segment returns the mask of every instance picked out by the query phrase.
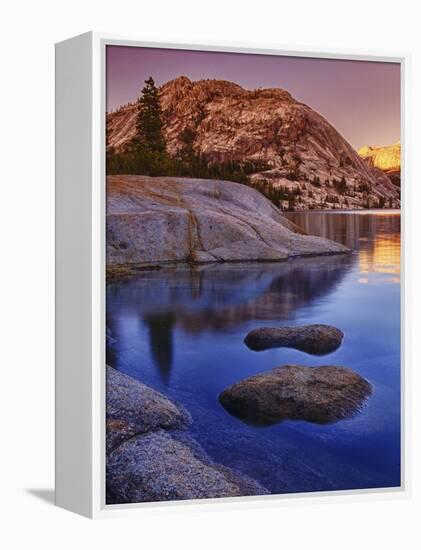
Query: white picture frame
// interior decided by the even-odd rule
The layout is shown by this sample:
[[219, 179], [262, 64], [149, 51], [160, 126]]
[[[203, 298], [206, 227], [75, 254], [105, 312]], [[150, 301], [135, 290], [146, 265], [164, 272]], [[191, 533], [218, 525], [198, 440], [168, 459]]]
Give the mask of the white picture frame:
[[[300, 501], [303, 497], [318, 502], [322, 499], [374, 499], [408, 495], [410, 483], [408, 427], [410, 423], [410, 406], [408, 361], [405, 352], [408, 333], [405, 328], [408, 322], [406, 311], [408, 275], [405, 269], [405, 234], [408, 197], [408, 77], [409, 55], [351, 51], [305, 51], [289, 46], [279, 47], [268, 45], [257, 48], [253, 45], [225, 43], [189, 44], [144, 42], [138, 39], [90, 32], [56, 44], [56, 505], [91, 518], [108, 517], [163, 507], [220, 506], [270, 506]], [[241, 497], [200, 501], [113, 505], [105, 505], [105, 49], [108, 44], [157, 48], [167, 48], [354, 60], [394, 62], [401, 63], [402, 229], [401, 343], [402, 417], [402, 484], [400, 488], [253, 497]]]

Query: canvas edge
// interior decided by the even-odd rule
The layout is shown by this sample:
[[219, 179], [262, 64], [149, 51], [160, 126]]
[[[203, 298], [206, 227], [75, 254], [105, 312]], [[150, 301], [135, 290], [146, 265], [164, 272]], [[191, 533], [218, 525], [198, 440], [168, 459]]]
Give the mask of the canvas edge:
[[92, 468], [93, 464], [92, 383], [92, 296], [91, 276], [92, 272], [92, 195], [91, 191], [92, 183], [93, 150], [91, 145], [93, 132], [92, 123], [92, 33], [87, 33], [55, 45], [55, 275], [56, 285], [55, 308], [55, 501], [56, 505], [87, 517], [93, 516]]

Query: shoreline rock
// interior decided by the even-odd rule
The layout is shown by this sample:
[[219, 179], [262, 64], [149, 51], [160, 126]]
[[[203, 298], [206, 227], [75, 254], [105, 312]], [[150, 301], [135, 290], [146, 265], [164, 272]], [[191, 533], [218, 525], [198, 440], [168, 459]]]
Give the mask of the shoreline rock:
[[240, 477], [228, 469], [212, 462], [203, 451], [197, 451], [198, 443], [190, 445], [167, 432], [161, 430], [137, 436], [116, 448], [109, 456], [107, 462], [107, 504], [214, 498], [269, 494], [258, 482], [248, 478]]
[[107, 380], [106, 405], [107, 451], [111, 450], [133, 436], [160, 429], [185, 429], [191, 424], [192, 419], [189, 413], [182, 407], [176, 404], [158, 392], [131, 377], [126, 375], [111, 367], [107, 366], [106, 376]]
[[107, 365], [107, 395], [106, 399], [107, 449], [106, 481], [107, 493], [107, 504], [145, 502], [269, 494], [267, 490], [256, 481], [229, 468], [213, 462], [198, 443], [185, 432], [192, 421], [190, 414], [180, 405], [175, 403], [160, 393]]
[[312, 355], [324, 355], [332, 352], [339, 348], [342, 342], [344, 336], [343, 332], [333, 326], [321, 324], [315, 324], [290, 327], [265, 327], [252, 330], [245, 337], [244, 342], [249, 348], [255, 351], [261, 351], [273, 348], [280, 347], [294, 348]]
[[351, 369], [337, 366], [308, 367], [296, 365], [285, 365], [245, 379], [229, 387], [220, 394], [219, 401], [230, 414], [249, 424], [257, 426], [269, 426], [285, 420], [301, 420], [321, 424], [330, 423], [353, 416], [359, 411], [363, 403], [372, 394], [372, 385]]
[[107, 269], [111, 273], [110, 266], [121, 266], [115, 270], [125, 273], [124, 266], [136, 266], [141, 267], [180, 262], [198, 264], [219, 262], [280, 261], [299, 256], [333, 254], [350, 252], [345, 246], [321, 237], [305, 235], [283, 216], [282, 212], [259, 192], [245, 185], [227, 181], [169, 177], [157, 177], [122, 175], [107, 177]]

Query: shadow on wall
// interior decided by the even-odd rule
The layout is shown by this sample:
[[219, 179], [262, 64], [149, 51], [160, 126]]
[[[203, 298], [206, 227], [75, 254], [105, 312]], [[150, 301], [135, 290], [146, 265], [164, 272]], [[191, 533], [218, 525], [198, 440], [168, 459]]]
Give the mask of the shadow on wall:
[[54, 489], [44, 488], [38, 488], [40, 489], [32, 488], [26, 488], [25, 491], [26, 493], [35, 497], [51, 505], [55, 505], [55, 491]]

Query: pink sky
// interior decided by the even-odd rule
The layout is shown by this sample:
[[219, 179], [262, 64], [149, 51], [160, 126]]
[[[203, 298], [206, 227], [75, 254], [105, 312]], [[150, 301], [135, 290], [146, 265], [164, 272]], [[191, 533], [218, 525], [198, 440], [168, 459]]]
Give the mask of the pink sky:
[[115, 46], [107, 46], [107, 111], [138, 98], [145, 79], [152, 75], [158, 86], [183, 74], [193, 80], [212, 78], [233, 81], [248, 89], [263, 87], [279, 87], [288, 90], [296, 99], [305, 103], [320, 113], [356, 148], [365, 145], [389, 145], [400, 139], [400, 65], [395, 63], [335, 60], [249, 54], [241, 54]]

